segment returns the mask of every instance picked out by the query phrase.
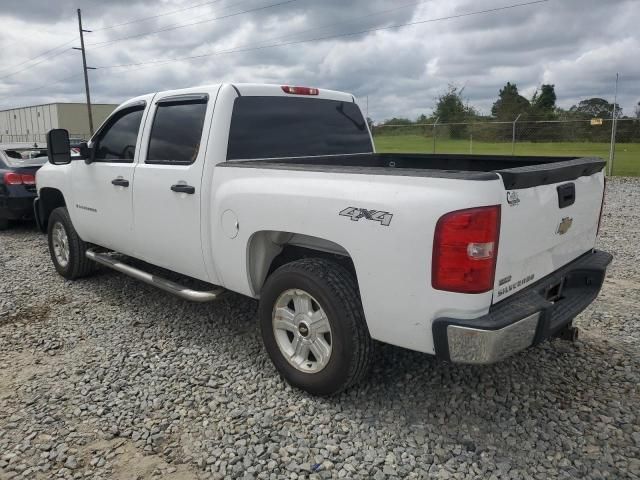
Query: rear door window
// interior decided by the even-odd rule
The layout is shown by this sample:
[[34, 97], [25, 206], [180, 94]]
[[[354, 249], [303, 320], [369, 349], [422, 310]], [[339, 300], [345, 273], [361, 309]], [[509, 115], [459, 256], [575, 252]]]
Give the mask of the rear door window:
[[227, 155], [227, 160], [331, 155], [338, 154], [371, 153], [373, 148], [365, 121], [356, 103], [331, 100], [323, 100], [310, 98], [267, 96], [244, 96], [236, 98], [232, 114]]
[[207, 105], [205, 96], [195, 100], [176, 100], [158, 103], [152, 127], [146, 163], [153, 164], [167, 164], [188, 165], [194, 163], [199, 151]]

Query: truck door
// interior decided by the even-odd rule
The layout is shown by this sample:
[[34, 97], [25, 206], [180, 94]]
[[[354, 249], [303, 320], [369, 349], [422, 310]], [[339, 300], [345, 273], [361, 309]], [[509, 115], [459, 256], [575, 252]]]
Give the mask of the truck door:
[[145, 101], [140, 101], [122, 108], [114, 113], [93, 137], [91, 144], [95, 152], [94, 161], [88, 164], [81, 160], [72, 162], [72, 178], [73, 204], [68, 206], [74, 225], [84, 240], [111, 249], [130, 254], [132, 250], [132, 187], [136, 156], [140, 140], [140, 127], [145, 109]]
[[155, 265], [199, 279], [208, 280], [203, 257], [200, 227], [202, 178], [210, 120], [214, 104], [206, 94], [185, 94], [175, 95], [164, 93], [154, 98], [145, 129], [145, 146], [135, 172], [135, 186], [133, 195], [136, 257]]

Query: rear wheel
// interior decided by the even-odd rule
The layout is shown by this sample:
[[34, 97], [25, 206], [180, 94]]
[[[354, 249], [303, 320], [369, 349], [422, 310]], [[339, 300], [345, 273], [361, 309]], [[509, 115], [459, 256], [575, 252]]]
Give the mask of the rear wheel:
[[331, 395], [339, 393], [361, 380], [367, 374], [373, 355], [373, 341], [370, 336], [365, 322], [355, 277], [339, 264], [322, 259], [308, 258], [289, 263], [276, 270], [267, 280], [262, 290], [259, 310], [261, 331], [266, 349], [278, 371], [292, 385], [317, 395]]
[[80, 278], [89, 274], [95, 269], [95, 264], [85, 256], [89, 245], [80, 238], [73, 226], [66, 207], [58, 207], [51, 213], [48, 223], [48, 240], [50, 255], [54, 265], [59, 274], [68, 279], [75, 279]]

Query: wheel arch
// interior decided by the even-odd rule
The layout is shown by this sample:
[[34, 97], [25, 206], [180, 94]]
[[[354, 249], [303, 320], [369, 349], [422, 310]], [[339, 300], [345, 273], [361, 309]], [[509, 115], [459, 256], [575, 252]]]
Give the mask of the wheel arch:
[[51, 187], [44, 187], [39, 190], [38, 205], [36, 214], [38, 218], [38, 224], [42, 232], [47, 232], [48, 219], [55, 208], [67, 206], [66, 200], [63, 193], [59, 189]]
[[255, 232], [248, 240], [246, 257], [247, 271], [251, 290], [254, 296], [258, 296], [264, 283], [271, 273], [282, 265], [304, 258], [317, 257], [331, 260], [342, 265], [352, 273], [357, 285], [357, 276], [354, 263], [350, 254], [343, 246], [330, 240], [314, 236], [290, 232], [267, 230]]

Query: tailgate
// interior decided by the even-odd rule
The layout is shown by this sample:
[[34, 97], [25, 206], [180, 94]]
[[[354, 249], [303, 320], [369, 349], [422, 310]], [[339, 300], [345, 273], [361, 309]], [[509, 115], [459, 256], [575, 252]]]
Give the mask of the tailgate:
[[514, 182], [510, 172], [503, 177], [506, 188], [501, 215], [501, 226], [495, 279], [493, 303], [498, 302], [552, 273], [593, 248], [595, 244], [604, 188], [604, 175], [602, 170], [583, 172], [588, 174], [571, 179], [564, 175], [553, 175], [553, 170], [563, 166], [545, 165], [550, 175], [540, 176], [537, 182], [533, 182], [531, 177], [525, 182]]

